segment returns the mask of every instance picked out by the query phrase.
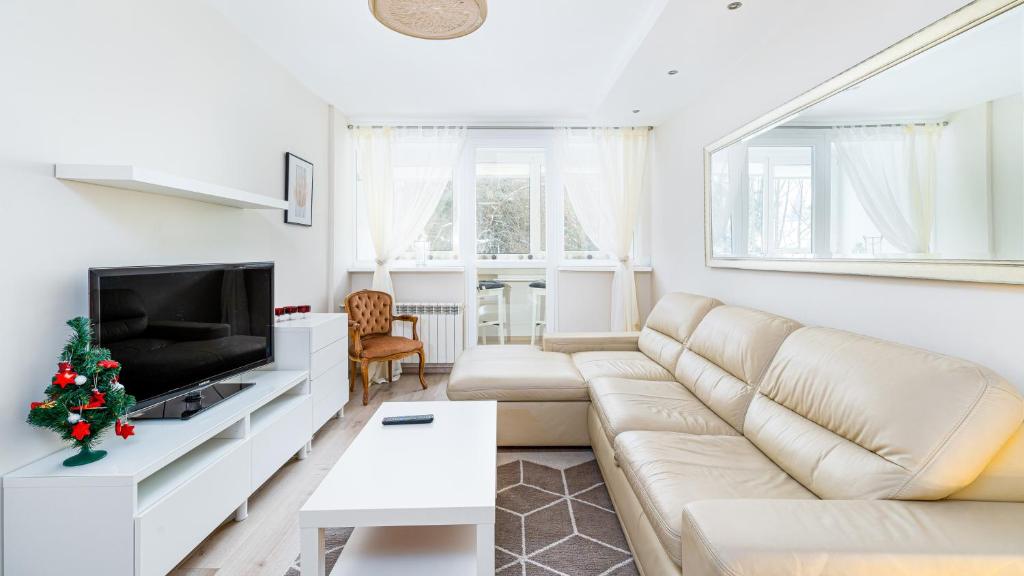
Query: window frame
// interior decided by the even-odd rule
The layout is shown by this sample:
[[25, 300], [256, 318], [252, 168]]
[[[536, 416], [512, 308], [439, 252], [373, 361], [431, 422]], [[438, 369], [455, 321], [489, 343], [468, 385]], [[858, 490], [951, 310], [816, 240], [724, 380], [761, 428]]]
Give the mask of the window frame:
[[[753, 138], [745, 143], [741, 185], [743, 198], [738, 211], [734, 212], [732, 225], [733, 255], [743, 257], [750, 256], [748, 232], [749, 228], [749, 148], [777, 148], [808, 147], [812, 148], [812, 176], [813, 198], [811, 245], [809, 252], [771, 252], [765, 244], [763, 258], [829, 257], [831, 253], [831, 143], [826, 130], [810, 128], [787, 128]], [[737, 214], [742, 223], [741, 230], [737, 233], [736, 224]]]
[[[507, 129], [503, 130], [469, 130], [463, 150], [453, 172], [453, 251], [431, 251], [424, 267], [418, 265], [413, 254], [411, 258], [399, 257], [392, 262], [392, 267], [405, 270], [432, 268], [444, 269], [465, 268], [483, 262], [485, 267], [509, 266], [545, 267], [549, 262], [557, 269], [600, 269], [617, 266], [617, 261], [601, 251], [566, 251], [564, 244], [566, 194], [562, 184], [560, 171], [554, 156], [554, 131], [542, 129]], [[475, 160], [477, 150], [482, 148], [503, 149], [529, 148], [544, 150], [545, 204], [546, 220], [544, 257], [540, 259], [519, 258], [501, 259], [481, 259], [476, 252], [476, 201]], [[353, 250], [354, 259], [351, 268], [357, 270], [374, 269], [374, 259], [366, 257], [364, 242], [359, 241], [366, 224], [361, 217], [362, 206], [356, 147], [352, 147], [352, 209], [351, 213]], [[649, 208], [649, 179], [646, 177], [639, 219], [635, 228], [631, 255], [635, 268], [650, 269]]]

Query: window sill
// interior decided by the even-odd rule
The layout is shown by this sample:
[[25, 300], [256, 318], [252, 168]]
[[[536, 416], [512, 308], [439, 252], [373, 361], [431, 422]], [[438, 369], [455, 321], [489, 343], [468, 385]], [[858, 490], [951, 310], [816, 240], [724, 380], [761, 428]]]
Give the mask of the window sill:
[[[615, 264], [602, 263], [596, 264], [563, 264], [558, 267], [558, 271], [579, 272], [614, 272], [617, 267]], [[633, 268], [634, 272], [653, 272], [653, 266], [635, 265]]]
[[[443, 273], [464, 272], [465, 268], [462, 264], [442, 264], [421, 266], [411, 265], [399, 265], [390, 266], [390, 272], [401, 273]], [[348, 272], [353, 273], [373, 273], [375, 270], [375, 266], [358, 264], [348, 268]]]

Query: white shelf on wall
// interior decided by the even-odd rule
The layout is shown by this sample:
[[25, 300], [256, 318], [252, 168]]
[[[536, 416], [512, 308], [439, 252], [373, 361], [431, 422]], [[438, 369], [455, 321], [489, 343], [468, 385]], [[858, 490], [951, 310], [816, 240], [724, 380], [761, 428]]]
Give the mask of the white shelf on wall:
[[284, 210], [288, 207], [287, 201], [232, 188], [168, 174], [133, 165], [56, 164], [55, 175], [58, 179], [74, 181], [134, 191], [180, 197], [215, 204], [247, 209], [273, 209]]

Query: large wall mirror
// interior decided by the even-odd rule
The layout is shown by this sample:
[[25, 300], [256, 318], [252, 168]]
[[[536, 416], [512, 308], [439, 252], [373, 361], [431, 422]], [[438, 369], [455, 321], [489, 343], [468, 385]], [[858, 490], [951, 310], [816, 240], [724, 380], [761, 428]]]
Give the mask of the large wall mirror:
[[980, 0], [707, 148], [705, 157], [706, 187], [706, 249], [708, 266], [930, 278], [987, 282], [1024, 283], [1024, 5], [1024, 0], [1012, 2]]

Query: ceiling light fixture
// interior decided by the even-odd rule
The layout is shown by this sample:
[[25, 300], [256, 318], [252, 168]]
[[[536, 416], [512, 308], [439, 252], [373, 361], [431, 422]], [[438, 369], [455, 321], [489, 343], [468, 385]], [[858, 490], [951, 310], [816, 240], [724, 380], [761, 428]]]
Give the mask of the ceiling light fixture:
[[742, 7], [744, 3], [737, 1], [733, 1], [735, 2], [731, 2], [726, 6], [730, 10], [736, 10]]
[[678, 74], [679, 71], [675, 69], [674, 69], [667, 71], [667, 74], [671, 76], [674, 75]]
[[632, 113], [636, 114], [640, 112], [640, 110], [638, 109], [634, 109], [633, 108]]
[[487, 11], [487, 0], [369, 0], [369, 8], [374, 17], [385, 26], [395, 31], [408, 36], [425, 39], [442, 40], [463, 37], [477, 30], [486, 21]]

